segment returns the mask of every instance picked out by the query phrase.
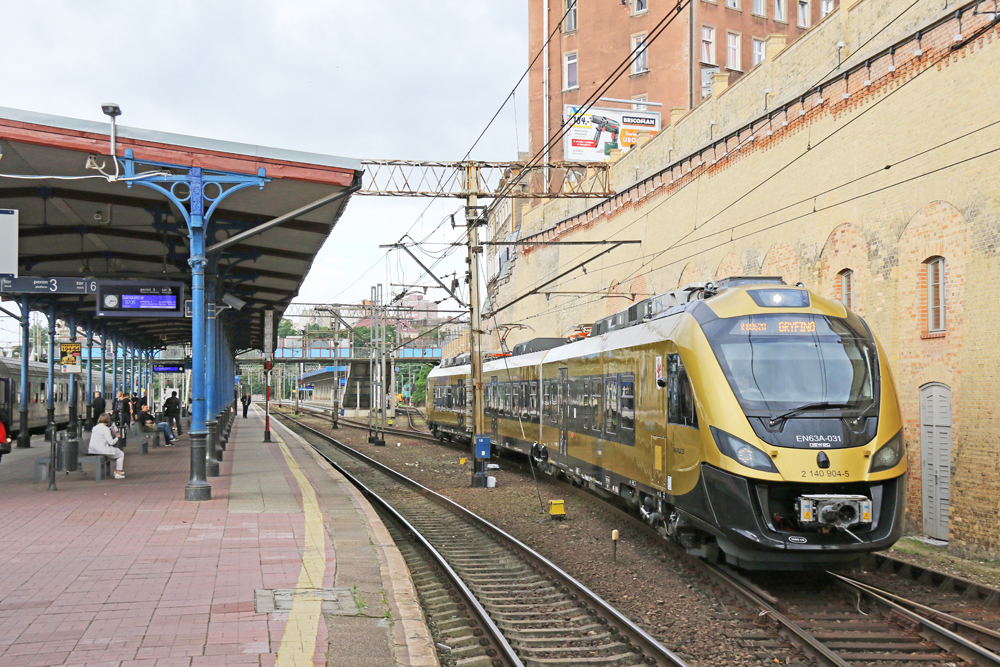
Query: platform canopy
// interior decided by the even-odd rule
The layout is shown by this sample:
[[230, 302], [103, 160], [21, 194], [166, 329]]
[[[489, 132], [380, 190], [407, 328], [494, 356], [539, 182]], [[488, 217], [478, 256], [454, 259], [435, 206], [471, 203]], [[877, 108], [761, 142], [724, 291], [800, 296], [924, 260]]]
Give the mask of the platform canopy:
[[[190, 294], [189, 242], [187, 225], [177, 205], [164, 195], [146, 187], [108, 181], [86, 166], [90, 156], [110, 174], [116, 169], [110, 155], [110, 124], [0, 108], [0, 209], [19, 210], [19, 274], [25, 276], [175, 280], [184, 281]], [[210, 217], [206, 246], [217, 243], [360, 183], [361, 165], [359, 160], [118, 126], [116, 155], [123, 158], [130, 149], [135, 160], [162, 165], [160, 172], [185, 174], [190, 167], [255, 176], [263, 172], [269, 180], [263, 187], [248, 187], [226, 197]], [[295, 297], [318, 252], [342, 214], [350, 197], [344, 197], [218, 251], [215, 272], [222, 277], [223, 290], [248, 303], [242, 310], [228, 314], [233, 349], [261, 348], [264, 309], [274, 308], [276, 321]], [[74, 311], [81, 326], [90, 319], [153, 346], [184, 344], [191, 340], [191, 320], [96, 318], [95, 295], [64, 295], [57, 297], [60, 318]], [[4, 175], [90, 177], [83, 179], [18, 180]], [[207, 199], [217, 196], [210, 184], [204, 190]]]

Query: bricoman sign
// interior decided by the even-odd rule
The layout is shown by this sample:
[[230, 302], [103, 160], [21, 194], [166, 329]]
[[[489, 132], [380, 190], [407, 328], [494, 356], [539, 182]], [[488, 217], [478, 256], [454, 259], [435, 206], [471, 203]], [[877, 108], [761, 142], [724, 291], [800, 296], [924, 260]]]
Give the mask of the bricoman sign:
[[635, 146], [641, 132], [649, 132], [652, 137], [660, 131], [660, 114], [656, 112], [623, 110], [592, 107], [584, 114], [577, 116], [578, 108], [567, 104], [564, 108], [564, 121], [571, 126], [564, 139], [564, 159], [568, 161], [608, 161], [611, 150], [619, 149], [628, 150]]

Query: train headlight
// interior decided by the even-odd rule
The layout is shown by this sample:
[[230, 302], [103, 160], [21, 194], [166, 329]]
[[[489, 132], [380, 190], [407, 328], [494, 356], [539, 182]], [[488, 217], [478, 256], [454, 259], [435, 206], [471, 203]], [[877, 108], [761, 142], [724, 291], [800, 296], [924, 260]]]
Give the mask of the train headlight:
[[732, 435], [715, 427], [711, 427], [711, 431], [717, 445], [721, 452], [746, 467], [757, 470], [776, 473], [778, 472], [768, 455], [759, 449]]
[[888, 470], [895, 467], [899, 464], [905, 453], [905, 448], [902, 434], [902, 429], [884, 445], [878, 449], [872, 458], [870, 468], [870, 473], [872, 473]]

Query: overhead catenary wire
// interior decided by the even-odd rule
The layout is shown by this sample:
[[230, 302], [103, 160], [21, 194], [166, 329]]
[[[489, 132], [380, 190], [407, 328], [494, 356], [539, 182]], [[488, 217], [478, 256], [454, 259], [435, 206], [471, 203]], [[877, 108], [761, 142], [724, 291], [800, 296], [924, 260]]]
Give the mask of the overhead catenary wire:
[[[710, 222], [747, 196], [761, 187], [838, 133], [869, 112], [887, 99], [931, 69], [929, 65], [902, 81], [877, 100], [836, 128], [830, 133], [783, 165], [749, 190], [704, 221], [667, 248], [654, 254], [659, 256], [671, 250], [706, 224]], [[652, 206], [638, 218], [612, 234], [612, 239], [617, 235], [623, 233], [633, 225], [643, 220], [648, 220], [648, 216], [654, 211], [665, 204], [692, 184], [700, 181], [702, 174], [700, 174]], [[856, 52], [861, 50], [879, 34], [901, 18], [912, 7], [918, 3], [916, 1], [905, 8], [883, 27], [857, 48]], [[964, 41], [972, 41], [985, 31], [993, 26], [989, 23]], [[672, 169], [686, 160], [693, 159], [693, 154], [674, 163], [669, 169]], [[828, 72], [808, 90], [815, 89], [829, 74]], [[752, 131], [746, 140], [739, 143], [737, 147], [744, 145], [755, 136]], [[532, 235], [539, 236], [556, 228], [552, 227]], [[582, 257], [584, 253], [580, 253], [574, 260]], [[706, 150], [702, 147], [696, 154]], [[630, 258], [630, 263], [637, 258]]]

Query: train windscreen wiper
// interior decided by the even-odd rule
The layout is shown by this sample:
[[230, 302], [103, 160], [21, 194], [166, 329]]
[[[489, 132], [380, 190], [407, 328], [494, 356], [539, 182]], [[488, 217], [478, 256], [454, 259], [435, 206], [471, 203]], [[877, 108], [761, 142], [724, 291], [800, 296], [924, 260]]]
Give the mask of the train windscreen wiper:
[[814, 402], [801, 405], [782, 414], [771, 418], [769, 423], [772, 428], [778, 423], [785, 420], [794, 415], [811, 410], [819, 410], [842, 409], [854, 407], [854, 404], [841, 403], [819, 402]]

